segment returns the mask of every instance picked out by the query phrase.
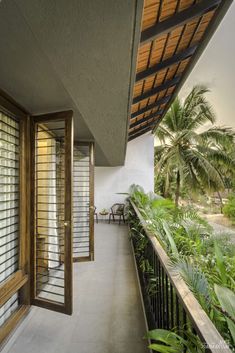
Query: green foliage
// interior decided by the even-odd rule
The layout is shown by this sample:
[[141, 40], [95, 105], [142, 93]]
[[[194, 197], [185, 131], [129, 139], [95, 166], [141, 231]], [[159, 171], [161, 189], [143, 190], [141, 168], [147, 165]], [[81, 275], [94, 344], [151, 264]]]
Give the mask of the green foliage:
[[228, 217], [235, 223], [235, 194], [231, 194], [233, 195], [230, 195], [228, 201], [223, 208], [223, 213]]
[[[194, 209], [190, 207], [183, 208], [175, 207], [171, 200], [160, 198], [156, 195], [145, 194], [141, 188], [137, 186], [132, 186], [129, 197], [136, 205], [145, 221], [145, 225], [156, 237], [168, 254], [175, 270], [184, 280], [226, 341], [233, 347], [233, 331], [231, 328], [231, 324], [222, 303], [214, 289], [220, 286], [226, 287], [232, 294], [235, 290], [235, 248], [227, 235], [215, 238], [212, 227], [206, 221], [200, 217]], [[142, 227], [131, 206], [129, 212], [129, 220], [131, 228], [131, 233], [135, 240], [137, 256], [141, 264], [142, 271], [148, 276], [149, 288], [149, 293], [154, 293], [156, 282], [151, 265], [146, 261], [145, 254], [147, 243], [147, 239]], [[165, 352], [164, 348], [160, 347], [158, 342], [154, 347], [160, 352]], [[167, 347], [169, 352], [174, 352], [175, 347]]]
[[[179, 197], [185, 194], [191, 194], [194, 192], [207, 192], [223, 190], [228, 183], [228, 177], [231, 178], [234, 174], [235, 161], [233, 157], [235, 133], [233, 129], [229, 127], [217, 127], [213, 125], [216, 120], [213, 110], [205, 96], [208, 90], [205, 86], [195, 86], [187, 97], [183, 102], [177, 97], [166, 114], [162, 122], [156, 131], [156, 138], [160, 141], [160, 145], [155, 147], [155, 191], [160, 193], [165, 197], [171, 196], [175, 201], [177, 206]], [[204, 124], [213, 124], [209, 129], [205, 129]]]
[[147, 337], [148, 338], [155, 342], [149, 345], [149, 348], [156, 352], [165, 353], [180, 353], [184, 352], [189, 353], [204, 353], [205, 351], [197, 336], [191, 333], [190, 334], [190, 340], [187, 336], [187, 331], [182, 332], [182, 336], [171, 331], [167, 330], [160, 329], [156, 329], [148, 332]]
[[226, 270], [226, 267], [223, 255], [221, 250], [216, 242], [215, 243], [215, 252], [216, 266], [217, 264], [216, 269], [218, 274], [221, 282], [224, 285], [226, 285], [228, 281]]
[[209, 309], [211, 302], [211, 295], [209, 287], [208, 281], [205, 274], [202, 272], [200, 268], [187, 260], [180, 260], [174, 264], [175, 266], [175, 270], [180, 274], [203, 308], [209, 313]]
[[235, 295], [230, 289], [216, 285], [215, 286], [215, 292], [220, 303], [222, 309], [227, 321], [228, 325], [228, 327], [232, 336], [234, 344], [235, 346]]

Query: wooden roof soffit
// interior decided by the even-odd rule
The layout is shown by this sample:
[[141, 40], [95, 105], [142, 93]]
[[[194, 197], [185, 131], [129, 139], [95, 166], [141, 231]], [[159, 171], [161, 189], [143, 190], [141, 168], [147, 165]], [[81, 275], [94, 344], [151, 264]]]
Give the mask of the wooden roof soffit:
[[174, 100], [186, 78], [200, 56], [206, 45], [212, 35], [231, 4], [233, 0], [144, 0], [144, 4], [142, 20], [142, 29], [139, 46], [136, 69], [136, 77], [133, 90], [132, 105], [129, 123], [129, 141], [134, 139], [149, 131], [154, 130], [158, 125]]
[[215, 9], [219, 4], [222, 0], [207, 0], [205, 1], [201, 1], [190, 7], [186, 9], [159, 23], [143, 31], [141, 34], [140, 44], [142, 45], [147, 42], [155, 39], [165, 33], [168, 33], [173, 30], [177, 27], [185, 24], [191, 20], [198, 17], [203, 15], [210, 11]]

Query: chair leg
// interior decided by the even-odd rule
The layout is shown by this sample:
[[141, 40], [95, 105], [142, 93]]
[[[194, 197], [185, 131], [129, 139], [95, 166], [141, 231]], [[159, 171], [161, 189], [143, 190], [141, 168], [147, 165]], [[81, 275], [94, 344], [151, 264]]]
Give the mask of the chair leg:
[[109, 214], [109, 225], [111, 221], [111, 214]]
[[115, 217], [113, 213], [112, 218], [113, 216], [113, 221], [115, 224]]
[[123, 221], [125, 225], [125, 217], [123, 213]]
[[121, 223], [121, 214], [119, 217], [119, 226]]
[[96, 213], [96, 222], [98, 225], [98, 215]]

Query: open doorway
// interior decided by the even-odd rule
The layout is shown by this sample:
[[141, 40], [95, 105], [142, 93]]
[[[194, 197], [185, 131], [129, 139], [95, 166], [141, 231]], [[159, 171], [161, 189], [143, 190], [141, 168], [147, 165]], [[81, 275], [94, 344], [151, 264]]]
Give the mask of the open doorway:
[[31, 295], [33, 304], [38, 306], [72, 315], [73, 288], [72, 262], [94, 260], [94, 209], [93, 205], [94, 191], [94, 177], [93, 144], [85, 142], [73, 143], [72, 112], [65, 112], [49, 114], [33, 117], [32, 130], [32, 180], [31, 231], [33, 235], [31, 265], [32, 270]]

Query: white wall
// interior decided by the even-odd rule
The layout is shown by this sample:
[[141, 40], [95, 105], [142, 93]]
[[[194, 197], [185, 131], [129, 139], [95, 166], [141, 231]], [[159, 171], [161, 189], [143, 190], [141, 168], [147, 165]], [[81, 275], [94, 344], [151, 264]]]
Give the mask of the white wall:
[[129, 186], [132, 184], [139, 184], [144, 188], [146, 192], [154, 190], [154, 138], [152, 134], [147, 134], [128, 143], [126, 156], [125, 165], [121, 167], [95, 167], [95, 204], [98, 212], [103, 208], [109, 209], [115, 202], [123, 202], [126, 196], [124, 195], [117, 195], [117, 193], [124, 192], [128, 192]]

